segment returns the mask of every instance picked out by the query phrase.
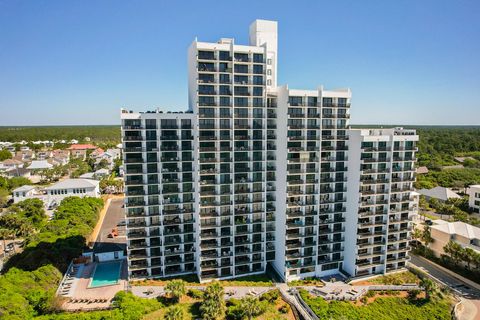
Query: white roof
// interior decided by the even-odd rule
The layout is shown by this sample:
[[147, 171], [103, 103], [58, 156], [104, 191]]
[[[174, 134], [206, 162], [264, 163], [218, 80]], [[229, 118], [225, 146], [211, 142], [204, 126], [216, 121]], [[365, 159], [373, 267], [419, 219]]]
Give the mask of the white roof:
[[437, 187], [430, 189], [424, 189], [418, 190], [418, 193], [427, 197], [439, 199], [445, 201], [449, 199], [450, 198], [461, 198], [459, 195], [447, 188], [446, 188], [438, 186]]
[[65, 189], [82, 188], [93, 188], [99, 185], [99, 181], [92, 180], [86, 179], [67, 179], [62, 181], [61, 181], [54, 184], [50, 186], [45, 188], [45, 190]]
[[31, 170], [40, 169], [48, 169], [53, 167], [53, 165], [47, 162], [49, 161], [46, 160], [33, 160], [29, 166], [28, 165], [28, 169], [33, 169]]
[[109, 174], [110, 171], [108, 169], [104, 168], [98, 170], [96, 170], [95, 173], [98, 174]]
[[94, 177], [94, 173], [92, 172], [87, 172], [89, 173], [85, 173], [79, 176], [79, 178], [88, 179], [93, 179]]
[[471, 225], [463, 222], [458, 221], [456, 222], [450, 222], [439, 224], [435, 224], [431, 226], [431, 228], [447, 233], [451, 235], [459, 235], [466, 238], [471, 239], [480, 239], [480, 228]]
[[12, 192], [27, 192], [33, 189], [35, 189], [35, 187], [30, 185], [25, 185], [20, 187], [19, 187], [13, 190]]

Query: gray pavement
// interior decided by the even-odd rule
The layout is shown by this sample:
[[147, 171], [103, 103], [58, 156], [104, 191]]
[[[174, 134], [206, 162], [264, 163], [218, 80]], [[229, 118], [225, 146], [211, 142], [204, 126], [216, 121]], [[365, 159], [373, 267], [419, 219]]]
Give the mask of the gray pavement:
[[[123, 199], [117, 198], [116, 199], [112, 199], [104, 218], [101, 228], [94, 245], [94, 251], [100, 250], [104, 246], [112, 244], [126, 245], [125, 230], [125, 226], [117, 227], [118, 223], [124, 219]], [[113, 238], [109, 238], [108, 236], [114, 228], [117, 228], [119, 236]]]
[[472, 287], [442, 270], [432, 263], [425, 259], [422, 259], [412, 254], [411, 257], [410, 263], [425, 270], [434, 277], [441, 281], [456, 292], [460, 297], [462, 306], [459, 309], [459, 320], [476, 320], [480, 319], [480, 291]]
[[411, 258], [410, 263], [415, 265], [424, 269], [434, 277], [438, 279], [454, 290], [459, 294], [466, 298], [471, 299], [480, 299], [480, 291], [479, 291], [458, 279], [446, 273], [434, 264], [428, 262], [428, 260], [418, 258], [416, 255], [411, 254]]

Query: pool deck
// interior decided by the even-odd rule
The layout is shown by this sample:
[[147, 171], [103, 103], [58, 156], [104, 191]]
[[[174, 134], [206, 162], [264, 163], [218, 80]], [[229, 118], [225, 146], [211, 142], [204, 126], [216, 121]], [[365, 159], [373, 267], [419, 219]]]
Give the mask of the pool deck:
[[[65, 298], [65, 302], [62, 306], [63, 309], [68, 311], [79, 310], [86, 310], [107, 308], [110, 306], [112, 298], [114, 297], [117, 292], [125, 290], [127, 286], [127, 263], [125, 259], [123, 261], [121, 272], [121, 276], [117, 284], [100, 287], [89, 288], [91, 278], [95, 267], [95, 263], [92, 263], [85, 265], [80, 275], [75, 280], [74, 286], [72, 286], [72, 292]], [[100, 299], [106, 299], [106, 302], [91, 302]], [[83, 300], [83, 302], [78, 302], [78, 300]]]

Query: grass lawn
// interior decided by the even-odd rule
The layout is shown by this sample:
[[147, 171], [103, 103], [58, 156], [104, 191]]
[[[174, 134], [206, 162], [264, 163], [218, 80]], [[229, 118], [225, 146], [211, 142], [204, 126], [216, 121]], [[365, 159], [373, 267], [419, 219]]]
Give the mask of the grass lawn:
[[[254, 275], [242, 277], [237, 278], [229, 280], [222, 280], [218, 281], [225, 287], [230, 286], [241, 286], [264, 287], [268, 287], [273, 286], [273, 281], [272, 283], [271, 278], [264, 274]], [[186, 286], [204, 286], [207, 284], [201, 284], [198, 279], [195, 275], [188, 275], [190, 276], [177, 277], [170, 279], [149, 280], [133, 281], [131, 283], [132, 286], [164, 286], [170, 280], [177, 279], [181, 279], [187, 282]]]
[[338, 301], [326, 302], [323, 298], [311, 296], [307, 291], [301, 289], [300, 293], [305, 302], [308, 304], [320, 319], [347, 319], [378, 320], [403, 320], [407, 319], [422, 320], [430, 320], [451, 319], [451, 314], [452, 302], [450, 298], [439, 294], [435, 295], [429, 300], [419, 298], [412, 300], [402, 297], [378, 297], [373, 302], [359, 305], [349, 302]]
[[288, 282], [288, 285], [291, 286], [323, 286], [324, 284], [320, 279], [316, 278], [304, 278], [306, 279], [299, 280], [295, 280]]
[[[253, 319], [258, 320], [295, 320], [293, 313], [289, 307], [287, 313], [280, 312], [281, 307], [287, 304], [286, 302], [279, 298], [275, 303], [268, 303], [266, 311], [261, 315]], [[200, 310], [201, 300], [191, 298], [187, 296], [184, 296], [178, 305], [182, 308], [184, 312], [182, 320], [191, 320], [200, 319], [201, 315]], [[172, 305], [167, 298], [164, 302], [166, 306], [162, 308], [144, 316], [141, 320], [153, 320], [164, 319], [166, 313], [168, 309], [168, 306]]]
[[416, 275], [409, 271], [402, 271], [404, 272], [399, 272], [391, 274], [380, 276], [366, 280], [362, 280], [355, 282], [350, 283], [353, 285], [372, 285], [376, 284], [391, 285], [395, 285], [419, 283], [420, 279]]
[[[200, 309], [199, 311], [200, 303], [201, 302], [186, 301], [188, 302], [182, 302], [177, 305], [181, 306], [184, 311], [184, 313], [183, 320], [192, 320], [201, 318]], [[166, 311], [168, 310], [168, 307], [166, 307], [146, 315], [143, 318], [143, 320], [153, 320], [164, 319]]]

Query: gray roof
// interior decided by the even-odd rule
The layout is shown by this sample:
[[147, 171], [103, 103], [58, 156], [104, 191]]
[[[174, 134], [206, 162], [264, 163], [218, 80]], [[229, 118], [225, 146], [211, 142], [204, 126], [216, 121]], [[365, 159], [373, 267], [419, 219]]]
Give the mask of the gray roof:
[[444, 201], [445, 201], [451, 198], [461, 198], [458, 194], [454, 192], [447, 188], [446, 188], [438, 186], [437, 187], [430, 189], [424, 189], [418, 190], [418, 193], [427, 197], [434, 198]]
[[90, 188], [95, 187], [99, 185], [99, 181], [92, 180], [88, 179], [67, 179], [56, 183], [55, 184], [45, 188], [45, 190], [63, 189], [84, 188]]
[[51, 164], [47, 162], [49, 161], [45, 160], [35, 160], [31, 162], [31, 163], [28, 167], [28, 169], [34, 170], [37, 169], [46, 169], [51, 168], [54, 166]]
[[94, 173], [92, 172], [87, 172], [89, 173], [85, 173], [79, 176], [79, 178], [86, 179], [93, 179], [94, 177]]
[[33, 189], [35, 189], [35, 186], [28, 185], [24, 185], [24, 186], [19, 187], [13, 190], [13, 192], [27, 192]]

